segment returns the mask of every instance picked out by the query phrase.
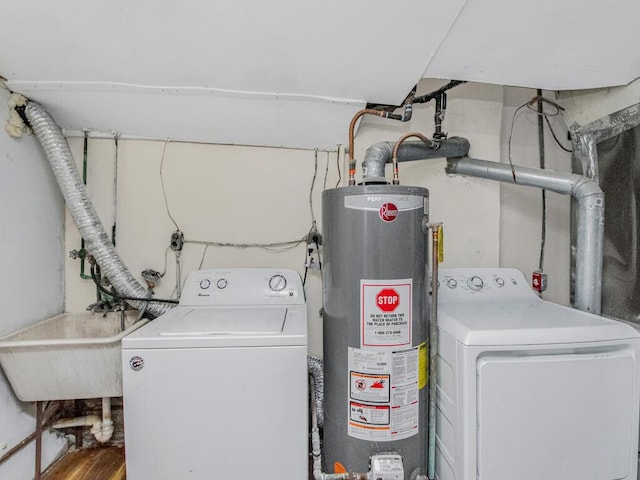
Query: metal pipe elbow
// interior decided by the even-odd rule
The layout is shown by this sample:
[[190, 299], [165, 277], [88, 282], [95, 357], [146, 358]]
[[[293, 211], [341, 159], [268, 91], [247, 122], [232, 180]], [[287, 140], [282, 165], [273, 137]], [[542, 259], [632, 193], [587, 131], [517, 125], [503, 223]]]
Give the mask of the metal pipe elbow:
[[586, 197], [593, 196], [601, 196], [604, 200], [604, 193], [598, 183], [589, 177], [584, 176], [579, 179], [576, 183], [572, 189], [571, 194], [576, 200], [580, 200]]

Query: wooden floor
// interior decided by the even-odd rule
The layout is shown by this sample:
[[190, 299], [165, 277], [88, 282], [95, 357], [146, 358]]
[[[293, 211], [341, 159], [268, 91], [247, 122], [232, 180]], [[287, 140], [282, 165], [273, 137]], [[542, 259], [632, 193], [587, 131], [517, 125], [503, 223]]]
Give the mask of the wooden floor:
[[125, 455], [124, 448], [115, 446], [102, 447], [82, 449], [71, 452], [65, 455], [42, 475], [42, 480], [123, 480], [126, 478], [125, 471]]

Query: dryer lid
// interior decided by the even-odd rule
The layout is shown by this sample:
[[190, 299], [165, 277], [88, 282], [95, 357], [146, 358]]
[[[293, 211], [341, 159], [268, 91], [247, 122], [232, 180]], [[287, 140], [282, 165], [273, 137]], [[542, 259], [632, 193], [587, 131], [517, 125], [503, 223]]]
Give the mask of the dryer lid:
[[621, 322], [545, 301], [536, 299], [529, 301], [486, 303], [446, 304], [439, 307], [439, 327], [464, 345], [527, 345], [564, 344], [613, 341], [640, 337], [639, 333], [633, 328]]

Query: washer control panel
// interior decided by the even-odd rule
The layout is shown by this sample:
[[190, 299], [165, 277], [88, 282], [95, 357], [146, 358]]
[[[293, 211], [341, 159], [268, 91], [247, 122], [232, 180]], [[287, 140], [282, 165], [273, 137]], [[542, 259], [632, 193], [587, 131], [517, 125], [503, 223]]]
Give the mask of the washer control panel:
[[498, 300], [503, 301], [538, 298], [536, 293], [530, 287], [521, 271], [511, 268], [477, 268], [439, 269], [439, 281], [438, 298], [440, 303], [460, 303]]
[[297, 272], [291, 270], [263, 268], [233, 268], [229, 269], [214, 269], [198, 270], [190, 273], [187, 277], [179, 305], [200, 306], [264, 305], [299, 304], [305, 304], [304, 292], [300, 276]]

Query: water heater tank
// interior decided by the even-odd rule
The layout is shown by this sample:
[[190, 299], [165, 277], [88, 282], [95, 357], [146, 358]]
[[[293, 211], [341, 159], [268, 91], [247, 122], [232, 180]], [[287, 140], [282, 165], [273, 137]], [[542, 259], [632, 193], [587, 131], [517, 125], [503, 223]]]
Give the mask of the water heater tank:
[[428, 191], [424, 188], [393, 185], [362, 185], [332, 189], [323, 192], [324, 269], [324, 346], [325, 384], [324, 454], [326, 471], [333, 472], [337, 462], [348, 471], [367, 472], [369, 457], [379, 453], [396, 453], [402, 456], [407, 478], [418, 473], [426, 474], [428, 390], [427, 383], [429, 302], [427, 292], [428, 251], [425, 225], [428, 219]]

